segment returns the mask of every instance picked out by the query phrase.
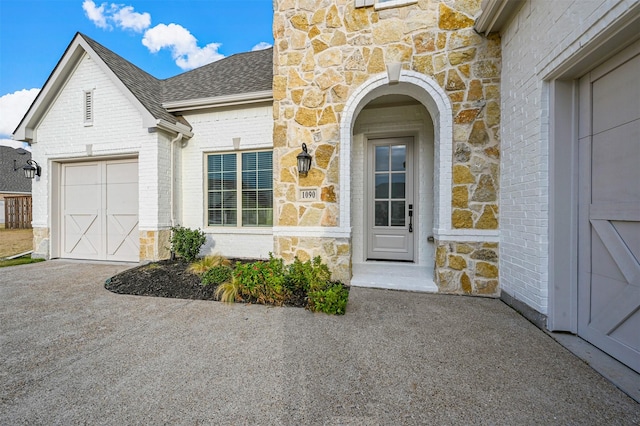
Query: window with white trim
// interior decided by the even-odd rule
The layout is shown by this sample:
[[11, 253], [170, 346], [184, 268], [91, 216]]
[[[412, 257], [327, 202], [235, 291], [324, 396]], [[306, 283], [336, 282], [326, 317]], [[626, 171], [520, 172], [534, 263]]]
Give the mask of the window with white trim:
[[273, 227], [273, 167], [271, 151], [243, 152], [207, 155], [207, 226], [242, 227]]
[[93, 124], [94, 113], [93, 90], [84, 91], [84, 96], [83, 103], [84, 101], [83, 116], [83, 120], [85, 125], [89, 125]]

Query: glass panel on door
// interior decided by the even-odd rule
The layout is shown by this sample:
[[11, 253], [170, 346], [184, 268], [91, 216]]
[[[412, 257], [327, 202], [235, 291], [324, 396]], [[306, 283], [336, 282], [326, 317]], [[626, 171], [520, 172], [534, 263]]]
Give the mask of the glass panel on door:
[[375, 182], [374, 197], [374, 205], [375, 207], [374, 218], [375, 227], [383, 226], [387, 227], [392, 226], [404, 227], [406, 223], [405, 215], [406, 209], [406, 162], [407, 160], [406, 155], [407, 149], [405, 144], [400, 145], [394, 145], [376, 146], [374, 152], [374, 162], [375, 166], [374, 175]]

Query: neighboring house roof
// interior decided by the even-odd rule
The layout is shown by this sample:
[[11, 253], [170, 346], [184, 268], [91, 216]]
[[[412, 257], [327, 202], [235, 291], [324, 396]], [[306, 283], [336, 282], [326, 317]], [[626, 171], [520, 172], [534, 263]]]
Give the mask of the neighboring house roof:
[[[0, 146], [0, 193], [31, 193], [32, 187], [32, 180], [25, 178], [22, 168], [31, 157], [31, 153], [23, 149], [17, 149], [5, 146]], [[14, 159], [17, 170], [14, 171]]]
[[[63, 89], [65, 82], [85, 53], [89, 54], [140, 111], [143, 118], [143, 125], [150, 128], [163, 126], [171, 131], [190, 133], [191, 126], [181, 115], [172, 113], [180, 109], [175, 107], [170, 110], [164, 105], [187, 100], [202, 99], [213, 99], [233, 95], [242, 95], [260, 92], [263, 101], [265, 92], [270, 92], [272, 87], [273, 69], [272, 49], [236, 54], [218, 61], [165, 80], [159, 80], [82, 33], [77, 33], [26, 114], [14, 132], [14, 139], [32, 142], [33, 131], [46, 112], [50, 104], [54, 102], [58, 91]], [[200, 106], [207, 103], [200, 102]]]

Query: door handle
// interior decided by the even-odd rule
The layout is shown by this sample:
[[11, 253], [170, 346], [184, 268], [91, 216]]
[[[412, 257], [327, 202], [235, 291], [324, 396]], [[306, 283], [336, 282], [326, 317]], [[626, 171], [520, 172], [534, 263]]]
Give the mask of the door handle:
[[411, 233], [413, 232], [412, 222], [413, 212], [413, 205], [409, 203], [408, 207], [409, 225], [408, 232]]

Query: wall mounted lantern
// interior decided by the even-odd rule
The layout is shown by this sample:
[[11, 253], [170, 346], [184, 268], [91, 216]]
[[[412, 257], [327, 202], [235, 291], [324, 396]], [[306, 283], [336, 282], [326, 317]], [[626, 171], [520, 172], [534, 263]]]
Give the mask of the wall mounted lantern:
[[307, 151], [307, 147], [304, 142], [302, 145], [302, 150], [297, 156], [298, 171], [300, 176], [307, 176], [310, 169], [312, 157]]
[[[22, 167], [22, 169], [24, 173], [25, 178], [30, 179], [34, 179], [35, 176], [41, 176], [41, 168], [35, 160], [30, 159], [26, 161], [26, 165]], [[17, 170], [14, 163], [14, 171]]]

